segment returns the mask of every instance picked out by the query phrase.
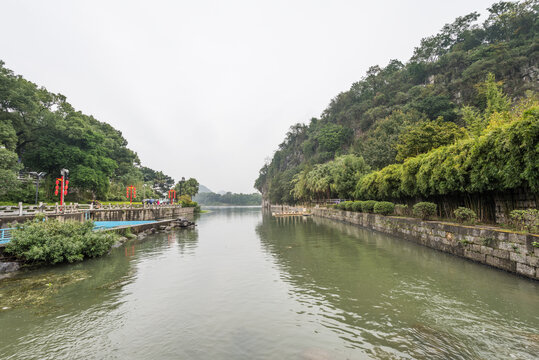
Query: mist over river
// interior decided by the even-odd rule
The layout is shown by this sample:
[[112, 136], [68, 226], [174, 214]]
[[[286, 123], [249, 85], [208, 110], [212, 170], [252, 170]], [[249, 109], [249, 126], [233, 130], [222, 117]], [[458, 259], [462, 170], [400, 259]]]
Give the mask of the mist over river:
[[156, 234], [130, 242], [99, 259], [23, 272], [0, 280], [0, 359], [377, 359], [535, 359], [539, 351], [539, 283], [398, 239], [349, 225], [312, 217], [273, 218], [258, 208], [232, 208], [214, 208], [198, 218], [196, 228]]

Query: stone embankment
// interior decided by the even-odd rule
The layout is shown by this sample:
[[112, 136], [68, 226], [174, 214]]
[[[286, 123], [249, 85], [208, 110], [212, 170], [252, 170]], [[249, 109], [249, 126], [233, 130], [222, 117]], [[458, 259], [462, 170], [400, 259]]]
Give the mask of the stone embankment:
[[[81, 211], [70, 213], [45, 213], [47, 218], [55, 218], [61, 221], [68, 220], [73, 220], [82, 222], [89, 219], [96, 221], [140, 221], [164, 219], [173, 219], [184, 216], [193, 214], [195, 208], [191, 207], [185, 207], [164, 205], [160, 206], [129, 208], [117, 208], [95, 209]], [[22, 223], [33, 218], [36, 214], [30, 214], [19, 216], [18, 215], [4, 216], [0, 217], [0, 228], [8, 228], [18, 223]]]
[[539, 235], [524, 234], [496, 228], [476, 226], [468, 226], [436, 221], [423, 221], [419, 219], [377, 215], [322, 208], [313, 208], [312, 213], [316, 216], [346, 222], [401, 238], [438, 250], [526, 277], [539, 281], [539, 247]]

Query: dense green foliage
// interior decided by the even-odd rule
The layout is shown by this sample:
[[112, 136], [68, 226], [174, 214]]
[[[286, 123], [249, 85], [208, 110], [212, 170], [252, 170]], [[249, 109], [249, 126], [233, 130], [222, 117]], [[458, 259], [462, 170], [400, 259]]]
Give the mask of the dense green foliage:
[[199, 190], [199, 184], [197, 180], [193, 178], [189, 178], [188, 180], [184, 181], [179, 181], [174, 188], [177, 192], [177, 196], [183, 195], [187, 195], [191, 197], [196, 196]]
[[[534, 105], [521, 112], [507, 115], [506, 123], [487, 128], [481, 136], [463, 140], [451, 145], [441, 147], [427, 153], [405, 160], [403, 164], [394, 164], [367, 175], [358, 182], [356, 195], [362, 198], [385, 199], [393, 199], [409, 197], [424, 197], [457, 193], [478, 193], [488, 191], [501, 191], [517, 188], [527, 188], [534, 192], [539, 192], [539, 107]], [[504, 116], [496, 113], [492, 116], [494, 120]]]
[[106, 253], [116, 241], [118, 235], [108, 232], [93, 232], [94, 223], [90, 221], [82, 223], [74, 221], [61, 222], [55, 219], [49, 219], [43, 222], [38, 216], [35, 220], [30, 220], [13, 230], [13, 238], [6, 246], [6, 252], [26, 261], [53, 264], [67, 262], [81, 261], [85, 258], [90, 258], [100, 256]]
[[208, 193], [201, 193], [196, 196], [195, 200], [202, 205], [227, 205], [246, 206], [250, 206], [261, 205], [262, 201], [262, 195], [258, 193], [248, 194], [238, 193], [240, 194], [228, 192], [222, 195], [216, 193], [210, 192]]
[[348, 198], [352, 197], [355, 187], [360, 178], [371, 170], [362, 158], [354, 155], [344, 155], [326, 163], [315, 165], [312, 169], [306, 168], [294, 176], [292, 180], [293, 187], [291, 193], [295, 199], [304, 201], [309, 200], [335, 197], [344, 198]]
[[[459, 193], [476, 193], [526, 187], [538, 192], [537, 109], [532, 101], [539, 87], [537, 80], [539, 27], [538, 0], [516, 2], [498, 2], [490, 7], [488, 17], [482, 24], [477, 24], [478, 12], [455, 19], [453, 23], [445, 25], [438, 34], [423, 39], [407, 64], [394, 59], [384, 68], [372, 66], [363, 79], [353, 84], [350, 89], [336, 96], [319, 118], [314, 118], [307, 124], [293, 125], [271, 160], [261, 170], [255, 186], [271, 203], [293, 203], [334, 197], [387, 200]], [[342, 171], [338, 178], [335, 168], [344, 158], [356, 163], [353, 170]], [[370, 170], [380, 170], [364, 176]], [[349, 185], [356, 183], [353, 191]]]

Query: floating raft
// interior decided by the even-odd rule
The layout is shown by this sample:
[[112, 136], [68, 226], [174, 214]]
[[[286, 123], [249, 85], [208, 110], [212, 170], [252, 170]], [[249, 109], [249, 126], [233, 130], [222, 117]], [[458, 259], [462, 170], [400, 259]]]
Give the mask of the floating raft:
[[301, 212], [289, 212], [277, 213], [273, 212], [272, 215], [272, 216], [276, 217], [295, 216], [309, 216], [313, 215], [311, 213]]

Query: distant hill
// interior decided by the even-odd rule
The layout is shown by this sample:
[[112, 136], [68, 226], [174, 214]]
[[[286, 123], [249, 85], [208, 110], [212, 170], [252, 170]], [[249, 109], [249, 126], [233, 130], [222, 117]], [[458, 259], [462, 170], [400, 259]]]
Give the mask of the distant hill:
[[214, 191], [212, 191], [208, 188], [205, 186], [201, 184], [199, 185], [199, 189], [198, 193], [200, 194], [201, 193], [211, 193]]
[[249, 205], [261, 205], [262, 201], [262, 195], [258, 193], [248, 194], [239, 194], [228, 192], [224, 194], [220, 194], [209, 192], [199, 193], [192, 199], [197, 202], [201, 205], [238, 205], [242, 206]]

